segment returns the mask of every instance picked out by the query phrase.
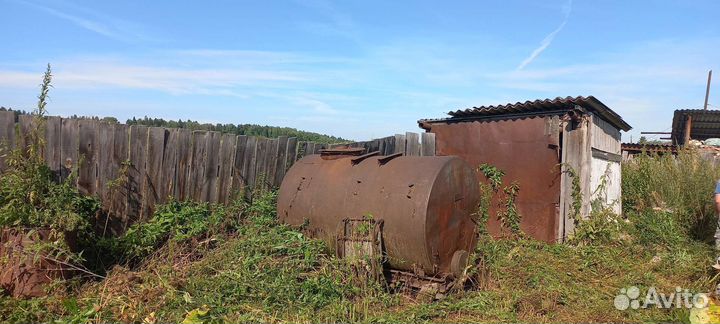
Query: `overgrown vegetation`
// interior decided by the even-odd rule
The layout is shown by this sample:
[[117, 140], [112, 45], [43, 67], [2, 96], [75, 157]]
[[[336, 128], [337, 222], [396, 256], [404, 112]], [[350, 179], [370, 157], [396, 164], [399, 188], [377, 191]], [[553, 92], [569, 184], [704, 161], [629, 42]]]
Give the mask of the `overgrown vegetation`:
[[714, 233], [716, 216], [712, 198], [716, 181], [720, 178], [720, 168], [714, 166], [712, 161], [705, 160], [693, 149], [681, 150], [675, 159], [669, 155], [661, 156], [641, 155], [623, 166], [623, 207], [630, 221], [648, 222], [639, 218], [643, 215], [652, 215], [653, 220], [649, 222], [647, 230], [657, 232], [658, 238], [670, 239], [660, 232], [673, 233], [674, 241], [682, 237], [690, 237], [702, 241], [710, 241]]
[[[74, 185], [75, 174], [71, 173], [64, 181], [58, 182], [58, 177], [46, 166], [42, 152], [45, 148], [45, 120], [46, 106], [52, 78], [51, 68], [48, 64], [42, 83], [37, 106], [33, 113], [33, 127], [26, 137], [15, 136], [19, 139], [17, 143], [0, 143], [0, 154], [5, 157], [5, 168], [0, 177], [0, 230], [13, 228], [29, 234], [33, 231], [48, 230], [46, 243], [38, 243], [26, 250], [37, 256], [42, 255], [57, 259], [63, 262], [68, 261], [77, 263], [83, 261], [82, 255], [68, 246], [66, 238], [68, 235], [82, 245], [92, 240], [91, 221], [99, 207], [99, 202], [95, 199], [81, 195]], [[5, 261], [0, 260], [0, 266]]]
[[522, 231], [520, 227], [521, 216], [516, 207], [515, 201], [520, 190], [519, 185], [515, 182], [501, 189], [504, 196], [498, 196], [505, 174], [503, 170], [489, 164], [481, 164], [477, 169], [486, 177], [487, 183], [480, 182], [480, 193], [481, 191], [480, 203], [477, 214], [478, 221], [476, 222], [480, 228], [480, 234], [487, 234], [487, 230], [485, 225], [488, 221], [492, 204], [495, 199], [499, 200], [496, 211], [497, 218], [503, 228], [507, 229], [512, 237], [522, 235]]

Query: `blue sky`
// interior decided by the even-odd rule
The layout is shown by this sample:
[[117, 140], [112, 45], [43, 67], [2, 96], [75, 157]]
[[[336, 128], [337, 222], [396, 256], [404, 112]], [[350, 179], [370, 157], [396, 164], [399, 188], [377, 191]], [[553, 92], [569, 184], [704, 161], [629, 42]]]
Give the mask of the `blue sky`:
[[443, 117], [447, 111], [468, 107], [564, 96], [594, 95], [624, 117], [634, 128], [623, 140], [637, 139], [640, 131], [668, 131], [673, 109], [702, 107], [708, 69], [715, 69], [717, 77], [710, 95], [711, 108], [720, 110], [720, 1], [410, 1], [74, 1], [0, 0], [0, 105], [31, 110], [46, 62], [52, 64], [55, 76], [49, 109], [50, 114], [115, 116], [124, 121], [133, 115], [227, 123], [253, 123], [286, 126], [362, 140], [408, 131], [419, 131], [417, 119]]

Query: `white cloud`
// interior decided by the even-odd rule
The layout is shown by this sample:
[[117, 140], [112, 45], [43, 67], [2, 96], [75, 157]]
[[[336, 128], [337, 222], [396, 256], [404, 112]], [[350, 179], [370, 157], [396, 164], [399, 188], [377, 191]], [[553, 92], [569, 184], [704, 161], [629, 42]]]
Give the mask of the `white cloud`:
[[62, 1], [56, 1], [54, 6], [22, 0], [15, 0], [18, 2], [37, 9], [56, 17], [67, 21], [81, 28], [113, 39], [127, 42], [138, 41], [156, 41], [157, 39], [151, 37], [145, 32], [145, 28], [136, 23], [129, 21], [113, 17], [73, 4]]
[[[227, 68], [220, 67], [168, 66], [162, 67], [159, 62], [151, 63], [141, 63], [111, 59], [93, 59], [89, 60], [64, 61], [53, 63], [55, 86], [70, 89], [106, 89], [110, 88], [154, 90], [174, 94], [242, 95], [243, 87], [261, 88], [265, 87], [272, 88], [295, 82], [304, 82], [310, 80], [303, 73], [289, 70], [280, 70], [271, 68], [263, 69], [251, 67], [243, 68], [239, 67]], [[0, 85], [15, 88], [27, 88], [37, 86], [38, 71], [20, 71], [0, 68]]]

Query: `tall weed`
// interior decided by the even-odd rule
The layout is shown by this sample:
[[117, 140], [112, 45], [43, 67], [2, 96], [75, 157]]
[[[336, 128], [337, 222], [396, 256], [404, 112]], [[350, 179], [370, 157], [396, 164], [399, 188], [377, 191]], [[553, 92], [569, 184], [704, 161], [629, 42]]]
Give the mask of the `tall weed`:
[[[632, 219], [641, 214], [650, 215], [660, 222], [679, 232], [677, 235], [687, 234], [696, 239], [709, 240], [714, 234], [716, 217], [712, 199], [716, 180], [720, 179], [720, 168], [715, 167], [712, 162], [705, 159], [694, 149], [684, 149], [675, 157], [670, 155], [658, 156], [645, 154], [636, 156], [633, 160], [623, 163], [622, 172], [623, 212]], [[672, 221], [662, 218], [673, 217]]]

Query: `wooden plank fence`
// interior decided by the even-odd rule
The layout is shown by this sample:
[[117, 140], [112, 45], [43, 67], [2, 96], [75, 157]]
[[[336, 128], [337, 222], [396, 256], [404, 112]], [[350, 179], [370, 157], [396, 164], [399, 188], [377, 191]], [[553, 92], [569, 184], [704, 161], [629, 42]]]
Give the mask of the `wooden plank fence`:
[[379, 151], [381, 155], [388, 155], [398, 153], [403, 153], [408, 156], [435, 156], [435, 133], [424, 133], [420, 134], [411, 132], [407, 132], [404, 134], [398, 134], [369, 141], [357, 142], [349, 144], [341, 144], [331, 145], [331, 147], [343, 146], [346, 145], [352, 147], [360, 147], [365, 148], [367, 152]]
[[[367, 148], [365, 152], [380, 151], [382, 156], [402, 152], [408, 155], [434, 155], [435, 149], [434, 133], [405, 133], [369, 141], [331, 145], [302, 141], [284, 136], [272, 139], [207, 131], [195, 131], [136, 125], [112, 124], [97, 120], [48, 117], [46, 125], [46, 145], [44, 153], [47, 164], [60, 180], [68, 179], [72, 171], [76, 173], [76, 185], [81, 193], [99, 197], [108, 220], [103, 229], [112, 234], [123, 232], [131, 223], [149, 218], [153, 213], [155, 205], [167, 202], [171, 196], [179, 200], [191, 200], [226, 204], [256, 188], [279, 187], [286, 172], [296, 161], [309, 154], [315, 154], [326, 148], [344, 146]], [[27, 133], [33, 128], [31, 117], [21, 115], [17, 122], [13, 113], [0, 110], [0, 172], [5, 168], [5, 153], [17, 145], [24, 145]]]

